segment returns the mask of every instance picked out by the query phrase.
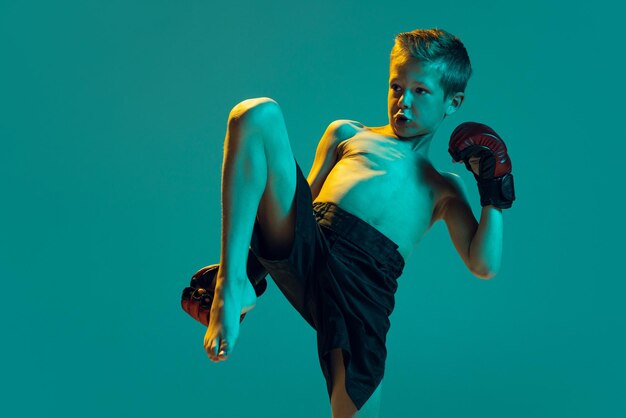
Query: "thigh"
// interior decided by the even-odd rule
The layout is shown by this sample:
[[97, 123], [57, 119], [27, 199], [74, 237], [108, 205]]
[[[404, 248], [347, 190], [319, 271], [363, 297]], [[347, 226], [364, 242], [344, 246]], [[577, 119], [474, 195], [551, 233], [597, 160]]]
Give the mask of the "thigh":
[[312, 195], [308, 184], [298, 164], [294, 162], [296, 175], [296, 189], [294, 200], [295, 223], [293, 244], [289, 250], [277, 257], [268, 244], [258, 218], [254, 224], [250, 246], [253, 254], [269, 273], [279, 289], [291, 304], [313, 328], [317, 329], [317, 319], [319, 315], [317, 311], [318, 293], [316, 282], [319, 267], [322, 266], [327, 253], [325, 239], [321, 232], [312, 209]]
[[[295, 161], [282, 111], [277, 102], [269, 98], [263, 97], [243, 101], [234, 108], [230, 117], [229, 129], [237, 130], [252, 140], [262, 142], [266, 167], [266, 184], [257, 209], [257, 221], [263, 234], [262, 238], [270, 256], [275, 257], [285, 256], [293, 244], [295, 229], [295, 213], [294, 200], [297, 183]], [[244, 171], [247, 167], [241, 167]]]

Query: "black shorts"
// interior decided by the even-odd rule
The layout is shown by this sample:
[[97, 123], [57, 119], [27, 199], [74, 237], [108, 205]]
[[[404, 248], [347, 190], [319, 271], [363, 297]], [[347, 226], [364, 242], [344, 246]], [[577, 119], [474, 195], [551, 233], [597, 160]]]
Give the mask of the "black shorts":
[[397, 288], [397, 281], [403, 270], [405, 262], [394, 242], [366, 222], [329, 202], [312, 203], [312, 195], [308, 184], [296, 161], [297, 181], [295, 200], [296, 211], [295, 240], [287, 258], [278, 260], [264, 257], [262, 232], [256, 220], [251, 241], [251, 250], [268, 272], [280, 290], [308, 323], [317, 331], [317, 340], [319, 361], [326, 381], [329, 398], [332, 390], [329, 352], [336, 348], [342, 348], [346, 373], [346, 390], [358, 410], [369, 399], [383, 378], [386, 358], [386, 337], [390, 326], [389, 317], [395, 305], [394, 295]]

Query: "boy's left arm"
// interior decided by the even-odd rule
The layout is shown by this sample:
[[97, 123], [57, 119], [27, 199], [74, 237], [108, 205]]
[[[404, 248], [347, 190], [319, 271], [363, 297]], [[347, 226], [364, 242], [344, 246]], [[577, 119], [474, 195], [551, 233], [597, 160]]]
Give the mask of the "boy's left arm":
[[500, 267], [503, 236], [503, 225], [502, 210], [492, 205], [482, 207], [480, 222], [476, 220], [465, 194], [461, 177], [451, 173], [441, 173], [449, 180], [452, 187], [452, 191], [442, 204], [442, 218], [445, 222], [454, 246], [468, 268], [474, 275], [482, 279], [490, 279], [496, 275]]
[[451, 192], [442, 205], [442, 217], [446, 223], [452, 240], [457, 250], [472, 273], [481, 278], [486, 279], [493, 278], [499, 269], [501, 260], [503, 227], [502, 209], [510, 208], [515, 198], [511, 162], [504, 142], [493, 129], [479, 123], [467, 122], [458, 126], [452, 133], [449, 146], [449, 152], [455, 162], [464, 162], [467, 169], [473, 173], [478, 185], [482, 207], [480, 223], [476, 221], [465, 195], [461, 179], [453, 173], [445, 177], [451, 180]]

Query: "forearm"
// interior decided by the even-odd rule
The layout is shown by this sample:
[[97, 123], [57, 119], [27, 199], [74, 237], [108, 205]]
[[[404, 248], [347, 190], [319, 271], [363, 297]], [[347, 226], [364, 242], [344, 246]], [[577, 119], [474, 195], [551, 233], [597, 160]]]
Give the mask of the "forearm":
[[482, 208], [480, 221], [476, 232], [471, 242], [469, 255], [472, 272], [481, 278], [487, 279], [495, 276], [500, 267], [502, 250], [503, 232], [503, 225], [502, 210], [491, 205]]

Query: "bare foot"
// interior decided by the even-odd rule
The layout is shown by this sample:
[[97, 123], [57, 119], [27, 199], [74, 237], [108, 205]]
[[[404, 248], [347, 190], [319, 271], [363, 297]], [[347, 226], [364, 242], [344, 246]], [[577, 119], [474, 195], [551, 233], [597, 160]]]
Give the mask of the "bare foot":
[[249, 311], [255, 306], [257, 298], [254, 289], [248, 279], [242, 280], [225, 280], [219, 276], [216, 279], [215, 293], [210, 312], [210, 321], [204, 339], [204, 346], [210, 359], [215, 362], [226, 360], [233, 349], [239, 335], [240, 315]]

